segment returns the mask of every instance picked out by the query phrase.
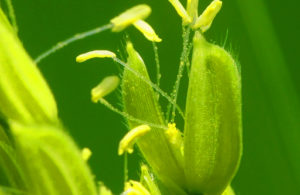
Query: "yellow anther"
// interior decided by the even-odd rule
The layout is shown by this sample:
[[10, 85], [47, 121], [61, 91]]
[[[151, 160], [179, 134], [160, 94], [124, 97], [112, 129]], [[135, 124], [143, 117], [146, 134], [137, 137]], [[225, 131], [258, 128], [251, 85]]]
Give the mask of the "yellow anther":
[[91, 51], [80, 55], [76, 57], [76, 62], [79, 62], [80, 63], [93, 58], [115, 58], [116, 56], [116, 54], [110, 51], [106, 50], [94, 50], [96, 51]]
[[135, 22], [134, 25], [147, 39], [153, 42], [160, 42], [162, 41], [158, 36], [153, 29], [149, 24], [142, 20], [139, 20]]
[[123, 138], [120, 142], [119, 144], [118, 155], [122, 155], [125, 151], [129, 153], [132, 153], [133, 151], [133, 146], [136, 141], [138, 138], [143, 136], [148, 132], [149, 132], [151, 128], [147, 125], [140, 125], [129, 131]]
[[182, 133], [176, 128], [176, 124], [174, 123], [169, 123], [168, 126], [168, 128], [165, 133], [166, 133], [167, 137], [170, 142], [171, 143], [176, 145], [180, 145], [180, 147], [183, 142], [182, 137]]
[[193, 20], [197, 18], [198, 16], [198, 0], [187, 0], [187, 7], [186, 9], [188, 14], [192, 19]]
[[88, 148], [83, 148], [81, 153], [82, 157], [82, 158], [84, 161], [88, 161], [92, 154], [91, 150]]
[[184, 163], [184, 158], [183, 160], [184, 152], [184, 145], [182, 133], [176, 128], [176, 124], [174, 123], [169, 123], [168, 126], [168, 128], [165, 132], [167, 138], [170, 144], [170, 147], [172, 151], [174, 156], [181, 167], [183, 167]]
[[210, 27], [215, 17], [220, 10], [222, 6], [222, 1], [218, 0], [214, 0], [204, 11], [198, 18], [195, 23], [193, 27], [193, 29], [197, 29], [200, 28], [202, 32], [203, 32], [207, 31]]
[[188, 14], [185, 9], [182, 5], [179, 0], [169, 0], [169, 1], [173, 6], [180, 17], [182, 17], [183, 21], [183, 24], [187, 25], [188, 24], [192, 22], [192, 20]]
[[110, 22], [114, 25], [112, 29], [113, 32], [117, 32], [121, 31], [138, 20], [144, 19], [149, 16], [151, 12], [151, 8], [148, 5], [142, 4], [133, 7], [127, 10], [118, 16], [110, 20]]
[[149, 191], [139, 182], [131, 180], [130, 181], [125, 183], [125, 187], [124, 194], [129, 195], [151, 195]]
[[117, 76], [109, 76], [105, 78], [96, 86], [96, 87], [91, 90], [91, 98], [94, 103], [96, 103], [100, 99], [107, 95], [113, 91], [118, 87], [120, 80]]

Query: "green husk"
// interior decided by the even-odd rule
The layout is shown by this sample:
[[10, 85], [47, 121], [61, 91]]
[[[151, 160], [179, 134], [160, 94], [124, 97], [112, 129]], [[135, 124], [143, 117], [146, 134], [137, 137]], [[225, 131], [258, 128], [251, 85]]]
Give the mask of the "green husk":
[[[138, 145], [143, 155], [154, 171], [162, 181], [168, 185], [172, 185], [177, 186], [184, 185], [184, 174], [179, 164], [173, 154], [165, 134], [165, 130], [153, 127], [151, 127], [151, 131], [138, 140]], [[129, 70], [125, 68], [123, 76], [122, 91], [125, 112], [137, 118], [154, 124], [166, 126], [165, 125], [161, 110], [158, 104], [156, 95], [151, 86]], [[128, 61], [128, 66], [145, 79], [150, 81], [145, 65], [141, 57], [134, 49], [131, 43], [127, 43]], [[128, 121], [130, 128], [140, 125], [142, 125], [135, 122]]]
[[51, 92], [46, 82], [38, 69], [27, 54], [2, 11], [0, 9], [0, 74], [1, 72], [0, 81], [0, 103], [1, 113], [7, 118], [28, 123], [35, 122], [42, 122], [57, 123], [57, 110], [55, 101]]
[[91, 172], [81, 156], [80, 150], [77, 147], [71, 138], [58, 127], [43, 125], [31, 125], [29, 126], [14, 122], [11, 124], [11, 128], [15, 135], [18, 149], [22, 158], [25, 171], [28, 181], [29, 179], [30, 185], [29, 192], [35, 194], [60, 194], [71, 195], [75, 194], [80, 195], [88, 194], [93, 195], [97, 194], [96, 189]]
[[224, 49], [209, 43], [205, 39], [199, 32], [196, 32], [194, 39], [194, 48], [186, 106], [186, 113], [184, 146], [185, 172], [189, 191], [194, 193], [213, 194], [219, 194], [223, 192], [232, 179], [239, 165], [242, 150], [241, 133], [242, 126], [241, 121], [241, 79], [235, 62], [229, 54]]

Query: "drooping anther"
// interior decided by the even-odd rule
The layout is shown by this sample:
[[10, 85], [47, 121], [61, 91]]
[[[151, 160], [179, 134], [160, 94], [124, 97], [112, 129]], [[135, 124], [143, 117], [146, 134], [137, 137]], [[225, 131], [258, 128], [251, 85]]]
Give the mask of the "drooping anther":
[[115, 76], [109, 76], [105, 78], [99, 84], [91, 90], [91, 98], [94, 103], [98, 102], [99, 100], [100, 99], [109, 94], [117, 88], [120, 82], [120, 81], [119, 77]]
[[139, 20], [142, 20], [146, 18], [150, 15], [151, 11], [151, 8], [147, 5], [143, 4], [132, 7], [109, 21], [114, 25], [112, 29], [113, 32], [119, 32], [121, 31], [130, 25]]
[[132, 153], [133, 151], [133, 146], [137, 140], [138, 138], [143, 136], [151, 130], [150, 126], [146, 125], [140, 125], [129, 131], [122, 139], [119, 144], [118, 155], [122, 155], [125, 152]]
[[210, 27], [214, 19], [220, 10], [222, 6], [222, 1], [218, 0], [214, 0], [204, 11], [198, 18], [193, 26], [193, 29], [199, 29], [203, 32], [207, 31]]
[[110, 51], [106, 50], [95, 50], [93, 51], [92, 51], [78, 55], [76, 58], [76, 62], [80, 62], [78, 63], [84, 62], [90, 59], [95, 58], [115, 58], [116, 56], [116, 54]]

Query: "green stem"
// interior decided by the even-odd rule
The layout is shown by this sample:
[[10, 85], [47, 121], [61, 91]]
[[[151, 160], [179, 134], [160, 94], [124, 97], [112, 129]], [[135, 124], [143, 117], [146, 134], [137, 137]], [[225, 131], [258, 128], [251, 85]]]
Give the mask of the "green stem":
[[[188, 53], [189, 49], [188, 48], [189, 40], [191, 29], [190, 27], [187, 27], [186, 31], [184, 28], [183, 33], [183, 48], [180, 59], [179, 67], [177, 76], [176, 81], [174, 85], [171, 97], [173, 98], [173, 102], [176, 103], [177, 101], [179, 88], [181, 79], [183, 75], [184, 68], [188, 57]], [[176, 109], [173, 105], [172, 108], [172, 115], [171, 122], [174, 122], [176, 113]], [[171, 106], [168, 106], [167, 115], [167, 119], [169, 119], [170, 111]]]
[[10, 0], [5, 0], [6, 2], [6, 3], [8, 10], [8, 14], [11, 21], [13, 27], [16, 33], [18, 33], [18, 28], [16, 20], [16, 18], [14, 10], [12, 3], [12, 1]]
[[88, 31], [76, 34], [65, 40], [58, 43], [48, 50], [39, 55], [34, 61], [36, 62], [34, 63], [38, 63], [40, 62], [47, 57], [59, 50], [72, 43], [85, 38], [91, 36], [95, 35], [104, 31], [112, 28], [114, 26], [111, 24], [107, 24], [90, 30], [88, 30]]
[[[160, 70], [160, 64], [159, 59], [158, 50], [157, 46], [155, 42], [152, 42], [154, 53], [155, 57], [156, 69], [156, 75], [157, 73], [156, 78], [157, 85], [159, 88], [160, 84], [161, 75]], [[159, 98], [159, 93], [158, 95], [158, 100]]]

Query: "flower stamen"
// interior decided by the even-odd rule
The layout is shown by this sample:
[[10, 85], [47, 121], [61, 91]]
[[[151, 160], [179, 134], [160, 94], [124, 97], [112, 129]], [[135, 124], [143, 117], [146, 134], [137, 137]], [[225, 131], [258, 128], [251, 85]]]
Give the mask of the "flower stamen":
[[142, 137], [143, 136], [151, 130], [150, 126], [148, 125], [140, 125], [129, 131], [122, 139], [119, 144], [118, 155], [122, 155], [125, 151], [129, 153], [132, 153], [133, 151], [133, 146], [138, 138]]
[[153, 42], [161, 42], [162, 40], [162, 39], [158, 37], [158, 36], [150, 25], [146, 22], [142, 20], [139, 20], [132, 24], [147, 38], [147, 39]]
[[91, 90], [91, 98], [94, 103], [98, 102], [99, 100], [100, 99], [109, 94], [117, 88], [120, 82], [120, 79], [116, 76], [110, 76], [106, 77], [95, 87]]
[[197, 29], [200, 28], [202, 32], [203, 32], [207, 31], [210, 27], [215, 17], [220, 10], [222, 6], [222, 1], [218, 0], [215, 0], [211, 2], [211, 3], [198, 18], [193, 26], [193, 29]]
[[169, 0], [169, 1], [175, 9], [178, 14], [183, 20], [183, 24], [186, 25], [192, 22], [192, 20], [190, 16], [188, 14], [183, 6], [180, 2], [179, 0]]
[[90, 59], [95, 58], [115, 58], [116, 56], [116, 54], [110, 51], [106, 50], [96, 50], [92, 51], [89, 52], [85, 53], [84, 53], [76, 57], [76, 62], [80, 62], [78, 63], [84, 62]]
[[113, 25], [112, 31], [115, 32], [119, 32], [121, 31], [130, 25], [139, 20], [144, 19], [149, 16], [151, 12], [151, 8], [147, 5], [143, 4], [132, 7], [121, 14], [110, 20], [110, 21]]

